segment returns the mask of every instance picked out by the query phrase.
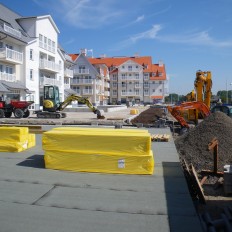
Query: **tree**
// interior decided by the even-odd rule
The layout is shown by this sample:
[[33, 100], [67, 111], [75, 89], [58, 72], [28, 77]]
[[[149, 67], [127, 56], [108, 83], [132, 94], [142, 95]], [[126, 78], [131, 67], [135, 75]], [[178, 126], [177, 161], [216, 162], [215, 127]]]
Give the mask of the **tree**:
[[183, 95], [179, 95], [175, 93], [171, 93], [171, 94], [168, 95], [170, 96], [165, 97], [165, 103], [169, 103], [173, 104], [177, 103], [181, 101], [183, 101], [184, 96]]

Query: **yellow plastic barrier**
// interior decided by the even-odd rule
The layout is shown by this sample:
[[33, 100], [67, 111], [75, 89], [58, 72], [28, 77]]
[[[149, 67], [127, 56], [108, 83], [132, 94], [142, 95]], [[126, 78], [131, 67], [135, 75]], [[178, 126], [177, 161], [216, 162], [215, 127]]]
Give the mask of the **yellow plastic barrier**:
[[0, 152], [20, 152], [29, 148], [35, 145], [35, 135], [27, 133], [29, 132], [29, 131], [28, 127], [0, 127], [0, 134], [2, 135], [0, 138]]
[[138, 114], [138, 110], [136, 109], [131, 109], [130, 111], [130, 115], [137, 115]]
[[94, 128], [64, 127], [60, 127], [44, 133], [43, 132], [42, 145], [45, 152], [45, 164], [46, 168], [65, 170], [76, 171], [96, 172], [113, 173], [138, 174], [152, 174], [154, 169], [154, 161], [153, 154], [151, 150], [151, 137], [147, 130], [119, 129]]

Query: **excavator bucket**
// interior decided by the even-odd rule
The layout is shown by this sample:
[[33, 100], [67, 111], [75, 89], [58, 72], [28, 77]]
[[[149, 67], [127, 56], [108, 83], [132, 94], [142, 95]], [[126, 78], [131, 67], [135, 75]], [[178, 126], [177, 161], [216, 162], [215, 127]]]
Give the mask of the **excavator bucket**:
[[95, 112], [97, 115], [97, 119], [105, 119], [104, 112], [103, 110], [98, 110], [98, 108]]

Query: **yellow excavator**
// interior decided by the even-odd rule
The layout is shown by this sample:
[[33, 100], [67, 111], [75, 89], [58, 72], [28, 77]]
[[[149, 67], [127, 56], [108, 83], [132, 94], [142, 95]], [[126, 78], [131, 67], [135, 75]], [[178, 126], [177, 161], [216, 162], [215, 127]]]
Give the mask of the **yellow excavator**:
[[58, 86], [54, 86], [46, 85], [44, 87], [43, 106], [43, 110], [40, 110], [34, 111], [38, 118], [65, 118], [66, 114], [62, 112], [72, 101], [77, 101], [84, 104], [88, 106], [93, 113], [96, 114], [98, 119], [104, 119], [103, 111], [101, 111], [94, 107], [87, 97], [84, 97], [73, 94], [68, 96], [63, 102], [60, 102], [59, 91], [59, 90]]

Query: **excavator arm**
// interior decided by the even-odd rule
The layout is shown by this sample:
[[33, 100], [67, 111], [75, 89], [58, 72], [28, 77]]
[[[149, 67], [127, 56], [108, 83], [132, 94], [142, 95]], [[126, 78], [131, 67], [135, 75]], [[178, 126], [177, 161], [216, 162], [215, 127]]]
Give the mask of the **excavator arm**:
[[81, 103], [86, 104], [94, 114], [97, 114], [97, 118], [99, 119], [103, 119], [106, 117], [104, 117], [102, 112], [93, 106], [91, 102], [90, 102], [88, 98], [72, 94], [73, 95], [68, 96], [64, 101], [65, 102], [61, 102], [58, 108], [58, 110], [62, 111], [63, 110], [69, 105], [70, 105], [72, 101], [77, 101]]
[[209, 116], [210, 112], [210, 110], [207, 105], [200, 101], [194, 101], [192, 102], [185, 102], [181, 104], [178, 106], [173, 106], [175, 107], [168, 106], [167, 108], [168, 110], [172, 115], [180, 124], [182, 127], [189, 128], [189, 127], [188, 123], [187, 123], [182, 115], [181, 116], [181, 111], [186, 110], [192, 109], [196, 109], [200, 111], [205, 117]]
[[212, 85], [211, 73], [210, 71], [206, 71], [204, 72], [199, 70], [196, 74], [196, 78], [194, 84], [196, 92], [197, 97], [197, 101], [201, 101], [205, 103], [208, 107], [210, 107], [211, 95], [213, 94], [211, 93]]

